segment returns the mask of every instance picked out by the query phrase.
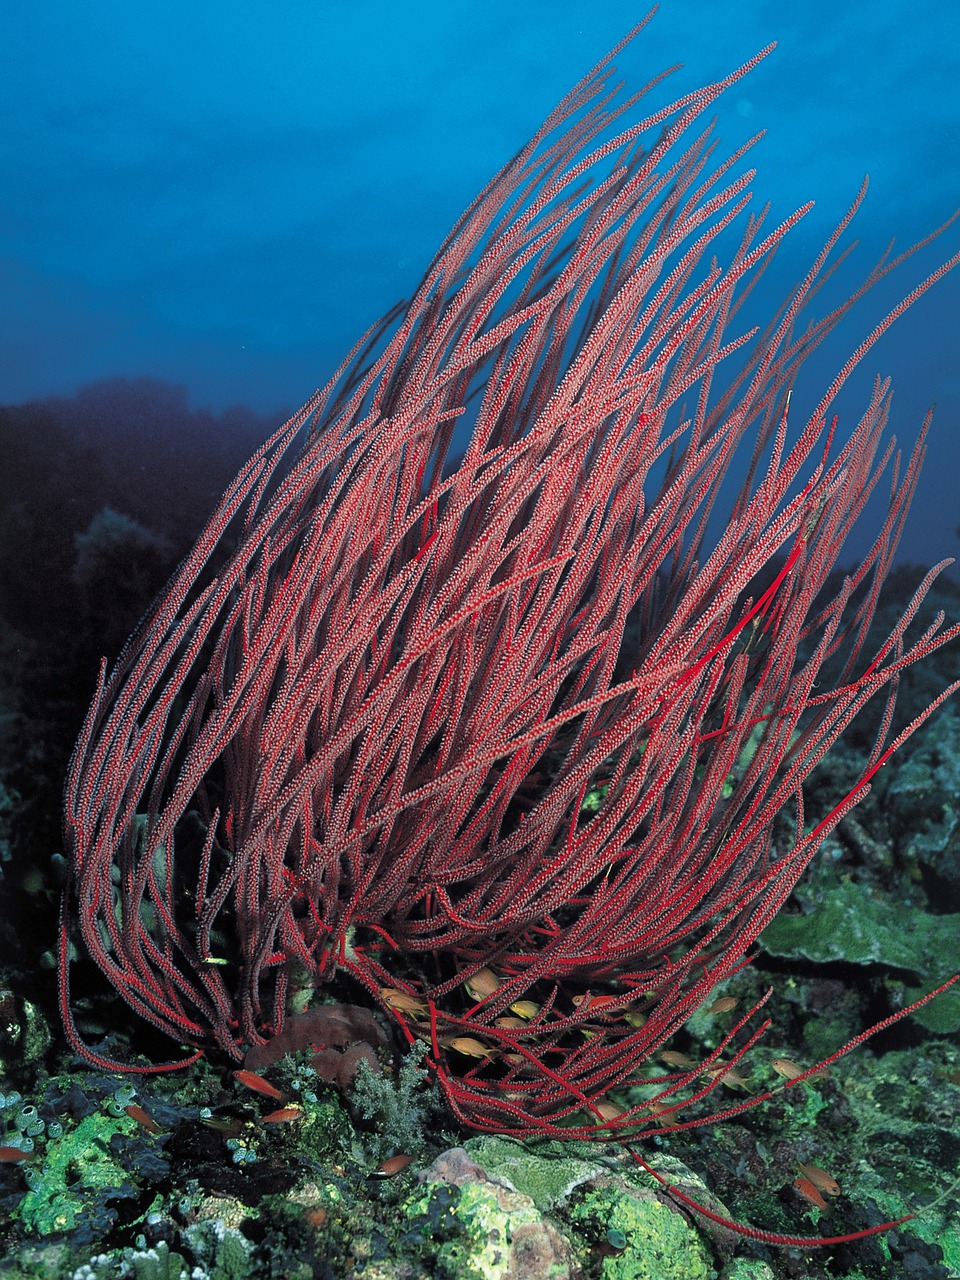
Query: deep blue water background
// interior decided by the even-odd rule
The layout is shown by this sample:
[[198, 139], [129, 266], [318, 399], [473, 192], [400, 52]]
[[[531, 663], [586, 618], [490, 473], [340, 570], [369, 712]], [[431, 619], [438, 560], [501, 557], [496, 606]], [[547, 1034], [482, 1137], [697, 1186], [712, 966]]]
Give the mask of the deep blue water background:
[[[191, 406], [218, 409], [241, 402], [264, 414], [295, 406], [327, 378], [359, 333], [397, 298], [409, 293], [445, 231], [480, 186], [533, 131], [549, 108], [645, 11], [623, 0], [588, 6], [571, 0], [491, 0], [482, 5], [301, 0], [276, 6], [210, 0], [202, 5], [7, 1], [2, 19], [0, 163], [5, 177], [0, 203], [0, 404], [71, 392], [94, 379], [146, 374], [184, 385]], [[770, 285], [779, 296], [796, 280], [869, 172], [871, 192], [856, 225], [862, 245], [847, 284], [867, 270], [893, 234], [903, 246], [941, 222], [960, 201], [960, 8], [939, 0], [784, 4], [770, 0], [671, 0], [619, 62], [634, 87], [672, 62], [686, 64], [654, 99], [661, 102], [725, 73], [773, 39], [777, 52], [720, 102], [719, 136], [727, 149], [764, 126], [768, 134], [755, 150], [757, 199], [770, 200], [777, 220], [811, 197], [818, 204], [779, 256]], [[860, 388], [876, 373], [893, 374], [896, 390], [893, 429], [908, 441], [928, 404], [938, 404], [929, 462], [903, 549], [907, 559], [930, 561], [957, 551], [960, 462], [960, 271], [919, 304], [865, 363]], [[896, 295], [960, 246], [956, 227], [856, 315], [810, 375], [812, 395]]]

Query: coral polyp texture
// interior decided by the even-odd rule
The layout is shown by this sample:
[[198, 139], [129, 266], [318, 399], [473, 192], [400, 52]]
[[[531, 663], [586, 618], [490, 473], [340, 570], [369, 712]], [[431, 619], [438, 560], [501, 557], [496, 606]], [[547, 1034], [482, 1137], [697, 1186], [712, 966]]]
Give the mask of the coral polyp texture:
[[[747, 146], [721, 160], [705, 114], [764, 54], [717, 82], [643, 115], [645, 90], [624, 98], [606, 59], [570, 93], [457, 221], [412, 298], [371, 328], [335, 376], [246, 465], [112, 670], [104, 668], [68, 773], [64, 828], [70, 868], [61, 933], [61, 1005], [71, 1043], [94, 1063], [108, 1058], [82, 1042], [70, 1008], [70, 954], [79, 942], [129, 1007], [179, 1043], [239, 1060], [330, 1000], [380, 1009], [409, 1043], [419, 1039], [449, 1108], [470, 1126], [514, 1135], [634, 1135], [672, 1123], [672, 1108], [709, 1092], [720, 1072], [680, 1067], [635, 1106], [608, 1101], [747, 957], [826, 837], [925, 714], [903, 725], [893, 705], [901, 673], [958, 633], [958, 627], [912, 625], [935, 568], [887, 637], [867, 647], [867, 635], [917, 481], [924, 436], [905, 460], [886, 433], [891, 386], [878, 378], [854, 421], [838, 425], [833, 404], [846, 380], [904, 308], [958, 259], [920, 283], [857, 346], [802, 419], [790, 405], [799, 368], [863, 294], [903, 260], [881, 262], [843, 302], [818, 312], [815, 304], [861, 196], [769, 324], [752, 329], [739, 309], [757, 276], [806, 209], [773, 226], [751, 206]], [[807, 821], [803, 785], [856, 715], [876, 699], [876, 739], [843, 801]], [[885, 510], [856, 566], [836, 575], [847, 537], [874, 493]], [[750, 1040], [743, 1016], [712, 1057], [731, 1071]]]

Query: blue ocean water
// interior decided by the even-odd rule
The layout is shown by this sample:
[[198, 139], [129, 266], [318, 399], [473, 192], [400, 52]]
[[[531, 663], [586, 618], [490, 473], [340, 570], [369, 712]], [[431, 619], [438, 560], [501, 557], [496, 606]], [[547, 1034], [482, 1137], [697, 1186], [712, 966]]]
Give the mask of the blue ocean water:
[[[0, 145], [3, 172], [0, 325], [0, 404], [67, 392], [98, 378], [147, 374], [184, 385], [194, 406], [246, 404], [263, 413], [294, 406], [327, 378], [357, 336], [396, 299], [409, 293], [446, 230], [481, 185], [527, 138], [557, 99], [643, 15], [643, 7], [617, 0], [589, 8], [572, 0], [490, 1], [484, 5], [296, 2], [270, 8], [219, 1], [148, 6], [59, 0], [49, 7], [14, 0], [5, 8]], [[786, 291], [804, 269], [868, 172], [872, 187], [855, 229], [863, 245], [848, 281], [865, 273], [893, 235], [902, 247], [944, 220], [960, 201], [960, 11], [933, 0], [780, 5], [768, 0], [670, 0], [618, 62], [633, 87], [673, 63], [684, 65], [652, 99], [658, 103], [720, 76], [775, 39], [777, 50], [718, 104], [720, 145], [731, 148], [762, 127], [768, 132], [755, 150], [757, 202], [770, 201], [775, 220], [812, 197], [817, 206], [780, 253], [773, 279]], [[937, 403], [937, 422], [921, 501], [903, 548], [908, 558], [930, 560], [955, 550], [960, 404], [960, 275], [941, 284], [867, 362], [859, 386], [889, 372], [897, 385], [894, 430], [908, 441], [928, 404]], [[960, 244], [955, 228], [853, 318], [821, 371], [824, 378], [892, 301]]]

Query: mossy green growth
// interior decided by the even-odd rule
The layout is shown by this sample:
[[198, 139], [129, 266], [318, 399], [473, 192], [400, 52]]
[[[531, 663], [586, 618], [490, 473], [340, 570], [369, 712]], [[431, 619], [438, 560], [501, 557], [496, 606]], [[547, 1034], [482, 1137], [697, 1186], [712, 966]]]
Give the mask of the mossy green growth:
[[[839, 961], [855, 964], [876, 964], [916, 974], [923, 984], [905, 989], [905, 1003], [910, 1003], [960, 971], [960, 914], [934, 916], [917, 909], [905, 909], [886, 894], [851, 882], [841, 882], [824, 887], [820, 900], [809, 914], [776, 918], [764, 931], [759, 942], [769, 955], [823, 963]], [[960, 1029], [960, 991], [952, 988], [913, 1015], [926, 1029], [947, 1035]]]
[[137, 1123], [124, 1113], [118, 1117], [99, 1110], [86, 1117], [59, 1139], [47, 1143], [40, 1168], [41, 1180], [36, 1188], [27, 1191], [14, 1213], [26, 1229], [42, 1236], [73, 1230], [88, 1207], [89, 1193], [114, 1188], [118, 1191], [130, 1182], [128, 1174], [111, 1151], [111, 1141], [118, 1134], [131, 1135], [138, 1131]]
[[[960, 1225], [946, 1216], [941, 1205], [931, 1209], [918, 1208], [916, 1203], [895, 1192], [878, 1187], [871, 1190], [871, 1196], [883, 1216], [892, 1220], [912, 1212], [916, 1215], [901, 1228], [904, 1232], [918, 1237], [926, 1243], [939, 1245], [943, 1253], [943, 1264], [951, 1278], [960, 1276]], [[886, 1238], [880, 1238], [881, 1244], [888, 1250]]]
[[572, 1157], [562, 1143], [539, 1144], [534, 1151], [521, 1142], [496, 1136], [484, 1136], [467, 1140], [465, 1147], [475, 1161], [492, 1177], [505, 1179], [520, 1192], [530, 1197], [539, 1210], [546, 1211], [565, 1198], [578, 1185], [603, 1172], [595, 1160]]
[[367, 1061], [360, 1059], [352, 1088], [352, 1102], [361, 1116], [366, 1120], [375, 1122], [375, 1132], [363, 1134], [363, 1144], [371, 1160], [379, 1160], [396, 1153], [416, 1154], [423, 1149], [426, 1134], [430, 1132], [430, 1117], [438, 1112], [440, 1106], [436, 1088], [423, 1065], [429, 1049], [423, 1042], [416, 1042], [403, 1059], [395, 1076], [374, 1072]]
[[205, 1267], [208, 1280], [247, 1280], [255, 1274], [255, 1265], [252, 1260], [253, 1246], [238, 1230], [218, 1221], [204, 1221], [185, 1228], [184, 1238], [193, 1254]]
[[5, 1054], [0, 1059], [0, 1076], [5, 1077], [11, 1074], [11, 1069], [22, 1070], [23, 1066], [37, 1063], [50, 1046], [52, 1038], [46, 1021], [36, 1005], [26, 998], [16, 1002], [16, 1012], [4, 1025]]
[[119, 1276], [132, 1276], [134, 1280], [185, 1280], [190, 1274], [188, 1263], [180, 1254], [171, 1250], [166, 1241], [159, 1241], [154, 1247], [141, 1250], [125, 1250], [123, 1266], [115, 1274]]
[[328, 1095], [312, 1100], [305, 1100], [302, 1120], [287, 1131], [281, 1128], [274, 1138], [289, 1148], [299, 1151], [311, 1159], [340, 1159], [355, 1140], [355, 1133], [345, 1109], [338, 1098]]
[[[431, 1252], [431, 1265], [434, 1275], [452, 1280], [502, 1280], [515, 1273], [516, 1262], [511, 1251], [511, 1241], [526, 1228], [536, 1228], [542, 1225], [542, 1216], [529, 1197], [486, 1182], [469, 1182], [458, 1188], [455, 1199], [448, 1199], [452, 1189], [445, 1184], [434, 1184], [405, 1202], [405, 1216], [412, 1220], [430, 1224], [426, 1229], [434, 1243]], [[558, 1262], [546, 1267], [542, 1273], [544, 1280], [569, 1274], [568, 1269]], [[438, 1199], [446, 1214], [447, 1226], [434, 1227], [437, 1214], [435, 1203]], [[454, 1222], [457, 1230], [449, 1230]]]
[[831, 1108], [831, 1103], [817, 1087], [817, 1081], [801, 1083], [783, 1093], [782, 1100], [784, 1105], [779, 1125], [779, 1133], [782, 1141], [797, 1142], [817, 1128], [820, 1115]]
[[653, 1196], [625, 1194], [621, 1185], [612, 1184], [592, 1186], [582, 1197], [575, 1197], [570, 1209], [570, 1217], [574, 1225], [586, 1227], [590, 1233], [603, 1232], [607, 1241], [623, 1236], [623, 1252], [603, 1259], [601, 1273], [605, 1280], [664, 1280], [668, 1277], [681, 1277], [685, 1280], [712, 1280], [715, 1271], [706, 1248], [695, 1232], [680, 1215]]
[[943, 1252], [943, 1262], [949, 1273], [954, 1276], [960, 1276], [960, 1227], [949, 1225], [944, 1227], [936, 1240]]
[[735, 1259], [720, 1271], [719, 1280], [775, 1280], [774, 1272], [768, 1263], [759, 1260], [743, 1259]]

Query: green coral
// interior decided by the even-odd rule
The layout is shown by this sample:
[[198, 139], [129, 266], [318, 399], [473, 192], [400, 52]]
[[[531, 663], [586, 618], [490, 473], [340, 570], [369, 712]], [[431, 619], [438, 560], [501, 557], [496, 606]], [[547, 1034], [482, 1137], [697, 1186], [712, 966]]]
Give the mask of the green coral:
[[160, 1240], [149, 1246], [143, 1236], [139, 1237], [136, 1246], [104, 1252], [94, 1256], [73, 1271], [71, 1280], [251, 1280], [255, 1273], [253, 1258], [254, 1246], [237, 1230], [219, 1221], [204, 1221], [187, 1228], [183, 1233], [183, 1246], [187, 1256], [171, 1247], [168, 1241]]
[[705, 1246], [680, 1214], [649, 1193], [625, 1190], [622, 1180], [609, 1179], [576, 1196], [569, 1212], [572, 1222], [582, 1228], [592, 1229], [598, 1241], [623, 1241], [622, 1252], [603, 1258], [601, 1273], [605, 1280], [664, 1280], [668, 1277], [682, 1277], [686, 1280], [712, 1280], [715, 1274], [711, 1259]]
[[87, 1262], [74, 1270], [70, 1280], [192, 1280], [188, 1263], [180, 1254], [172, 1251], [166, 1241], [160, 1241], [154, 1247], [132, 1248], [96, 1255]]
[[137, 1123], [124, 1113], [118, 1116], [99, 1111], [86, 1117], [56, 1141], [48, 1142], [35, 1186], [26, 1192], [15, 1213], [27, 1230], [43, 1236], [74, 1229], [81, 1217], [89, 1211], [91, 1192], [111, 1191], [117, 1197], [133, 1194], [133, 1189], [123, 1163], [117, 1157], [110, 1146], [117, 1135], [133, 1135], [138, 1129]]
[[377, 1072], [364, 1059], [360, 1060], [352, 1092], [352, 1100], [361, 1118], [376, 1123], [376, 1132], [364, 1137], [369, 1156], [375, 1160], [394, 1153], [415, 1154], [423, 1149], [425, 1136], [429, 1129], [427, 1118], [437, 1105], [423, 1062], [428, 1052], [426, 1044], [418, 1042], [409, 1051], [394, 1078]]
[[[960, 971], [960, 914], [934, 916], [915, 908], [906, 913], [889, 895], [848, 881], [826, 886], [815, 910], [809, 914], [777, 917], [764, 931], [759, 942], [769, 955], [822, 963], [840, 961], [862, 965], [875, 964], [915, 974], [924, 985], [904, 988], [904, 1003], [909, 1004]], [[926, 1029], [945, 1034], [960, 1030], [960, 992], [951, 989], [913, 1015]]]
[[745, 1259], [735, 1259], [721, 1271], [719, 1280], [774, 1280], [774, 1273], [771, 1267], [764, 1261]]
[[[708, 1251], [686, 1219], [661, 1202], [649, 1184], [650, 1176], [636, 1167], [624, 1152], [599, 1158], [594, 1147], [580, 1155], [571, 1145], [554, 1142], [523, 1143], [499, 1137], [484, 1136], [465, 1143], [470, 1156], [493, 1178], [507, 1183], [529, 1198], [540, 1212], [554, 1211], [566, 1219], [601, 1265], [600, 1274], [607, 1280], [661, 1280], [682, 1276], [686, 1280], [704, 1280], [715, 1275]], [[672, 1183], [721, 1214], [728, 1213], [697, 1176], [676, 1159], [660, 1153], [657, 1167]], [[610, 1172], [610, 1163], [621, 1165], [620, 1172]]]
[[187, 1262], [179, 1253], [172, 1251], [166, 1241], [160, 1241], [153, 1247], [141, 1250], [125, 1250], [123, 1263], [119, 1274], [125, 1277], [130, 1276], [134, 1280], [190, 1280], [191, 1273]]
[[248, 1280], [254, 1273], [251, 1258], [255, 1247], [240, 1231], [221, 1222], [208, 1220], [186, 1228], [183, 1234], [184, 1240], [196, 1258], [207, 1266], [206, 1276], [211, 1280]]
[[569, 1146], [558, 1142], [527, 1144], [497, 1136], [485, 1136], [468, 1140], [464, 1146], [473, 1159], [492, 1177], [508, 1182], [520, 1192], [530, 1197], [538, 1209], [546, 1211], [566, 1198], [576, 1186], [603, 1172], [595, 1159], [571, 1157]]
[[569, 1276], [569, 1270], [559, 1235], [544, 1224], [542, 1216], [530, 1197], [494, 1184], [482, 1182], [465, 1182], [455, 1200], [450, 1199], [453, 1189], [440, 1182], [407, 1202], [406, 1211], [416, 1219], [428, 1223], [435, 1215], [435, 1200], [449, 1206], [448, 1213], [457, 1229], [453, 1238], [443, 1241], [430, 1255], [436, 1275], [458, 1280], [504, 1280], [516, 1274], [516, 1251], [536, 1253], [539, 1260], [537, 1274], [547, 1280]]

